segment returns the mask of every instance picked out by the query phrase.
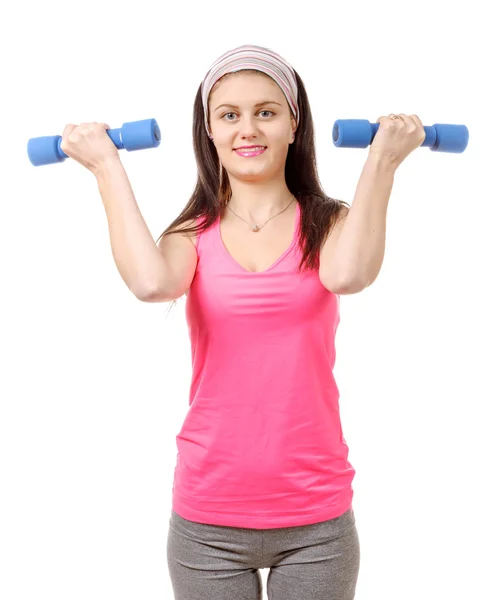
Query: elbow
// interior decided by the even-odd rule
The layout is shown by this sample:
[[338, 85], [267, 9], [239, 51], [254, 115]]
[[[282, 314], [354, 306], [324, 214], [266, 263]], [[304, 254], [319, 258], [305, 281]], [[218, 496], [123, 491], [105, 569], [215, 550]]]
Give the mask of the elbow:
[[163, 302], [166, 295], [158, 289], [154, 287], [146, 286], [143, 287], [139, 286], [137, 287], [130, 287], [131, 291], [137, 299], [143, 302]]
[[358, 278], [348, 278], [337, 280], [329, 280], [329, 278], [324, 278], [320, 277], [321, 282], [327, 290], [337, 295], [349, 295], [358, 293], [364, 290], [370, 283]]
[[168, 296], [168, 295], [163, 293], [158, 290], [150, 289], [152, 290], [148, 290], [140, 291], [134, 294], [139, 301], [150, 303], [157, 303], [168, 302], [174, 299]]
[[138, 299], [143, 302], [154, 303], [159, 303], [170, 302], [174, 301], [178, 299], [184, 294], [185, 290], [172, 290], [162, 289], [159, 287], [152, 286], [154, 287], [147, 287], [133, 292]]
[[349, 295], [358, 293], [364, 290], [369, 285], [359, 280], [350, 280], [342, 283], [336, 287], [337, 291], [333, 293], [340, 295]]

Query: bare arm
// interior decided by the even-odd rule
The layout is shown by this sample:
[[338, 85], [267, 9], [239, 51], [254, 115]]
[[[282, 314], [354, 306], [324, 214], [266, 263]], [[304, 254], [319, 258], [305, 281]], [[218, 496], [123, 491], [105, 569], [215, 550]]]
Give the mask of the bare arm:
[[[170, 301], [180, 290], [182, 295], [185, 286], [191, 279], [190, 274], [196, 253], [195, 247], [189, 239], [171, 241], [162, 239], [159, 245], [167, 247], [163, 254], [157, 246], [140, 211], [125, 169], [119, 159], [113, 159], [103, 165], [95, 174], [107, 217], [112, 253], [118, 270], [124, 282], [138, 299], [148, 301]], [[181, 233], [168, 236], [168, 238], [179, 237]]]
[[351, 208], [343, 210], [343, 217], [332, 231], [320, 252], [320, 280], [328, 287], [340, 294], [360, 292], [374, 282], [383, 264], [385, 245], [387, 211], [396, 169], [389, 161], [369, 155], [362, 171]]
[[[151, 290], [148, 290], [144, 300], [150, 302], [159, 302], [175, 300], [185, 294], [188, 290], [192, 282], [196, 269], [198, 259], [195, 244], [195, 234], [174, 233], [172, 234], [163, 236], [158, 243], [159, 250], [166, 262], [169, 274], [168, 277], [168, 286], [164, 289], [157, 288], [156, 284]], [[195, 222], [190, 220], [182, 223], [181, 227], [192, 227]]]

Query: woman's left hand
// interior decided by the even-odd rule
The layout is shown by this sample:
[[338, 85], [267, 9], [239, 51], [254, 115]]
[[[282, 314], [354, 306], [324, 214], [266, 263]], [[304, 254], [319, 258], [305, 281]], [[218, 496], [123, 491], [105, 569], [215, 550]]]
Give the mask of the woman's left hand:
[[389, 161], [397, 168], [412, 151], [421, 146], [426, 137], [426, 134], [422, 123], [418, 116], [414, 114], [409, 116], [401, 113], [397, 119], [391, 119], [390, 116], [382, 116], [375, 122], [379, 123], [379, 127], [371, 145], [369, 151], [369, 155], [374, 155]]

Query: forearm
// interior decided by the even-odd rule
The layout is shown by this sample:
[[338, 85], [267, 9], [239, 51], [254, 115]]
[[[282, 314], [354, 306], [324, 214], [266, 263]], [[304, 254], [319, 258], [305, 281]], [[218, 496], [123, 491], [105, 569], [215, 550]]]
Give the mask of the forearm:
[[123, 280], [130, 290], [138, 297], [142, 298], [146, 291], [153, 288], [154, 282], [159, 282], [163, 280], [165, 268], [165, 262], [151, 234], [138, 206], [129, 180], [125, 170], [120, 160], [116, 159], [111, 161], [94, 173], [96, 178], [108, 221], [109, 233], [112, 252], [117, 268]]
[[388, 204], [393, 185], [396, 168], [393, 164], [386, 160], [373, 155], [369, 155], [363, 168], [352, 203], [337, 241], [335, 255], [339, 263], [338, 272], [346, 274], [346, 283], [350, 286], [359, 286], [364, 289], [375, 280], [382, 266], [385, 248], [386, 222]]

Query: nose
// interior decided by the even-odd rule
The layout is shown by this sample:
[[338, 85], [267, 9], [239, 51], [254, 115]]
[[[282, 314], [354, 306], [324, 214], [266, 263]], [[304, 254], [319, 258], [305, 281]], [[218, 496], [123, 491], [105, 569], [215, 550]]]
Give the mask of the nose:
[[245, 117], [241, 117], [240, 124], [240, 136], [243, 138], [250, 138], [258, 136], [258, 125], [256, 119], [251, 116], [247, 116]]

